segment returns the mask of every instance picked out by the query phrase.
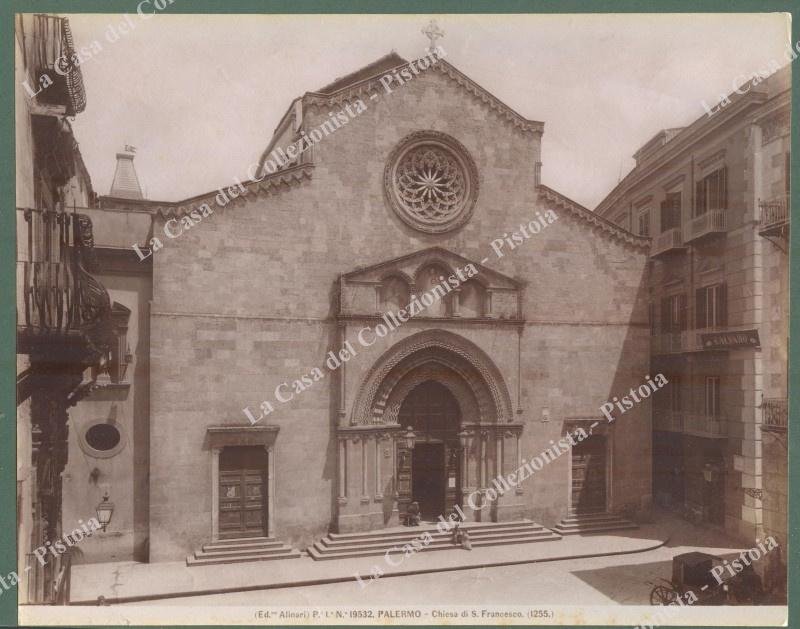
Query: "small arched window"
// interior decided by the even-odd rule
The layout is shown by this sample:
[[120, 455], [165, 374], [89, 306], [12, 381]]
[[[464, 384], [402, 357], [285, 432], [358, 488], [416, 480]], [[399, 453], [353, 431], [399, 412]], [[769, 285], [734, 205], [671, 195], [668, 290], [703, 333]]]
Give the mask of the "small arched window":
[[459, 301], [459, 314], [463, 317], [471, 317], [475, 318], [485, 316], [485, 290], [478, 282], [471, 280], [462, 284], [460, 288]]
[[447, 317], [450, 313], [450, 292], [452, 288], [448, 283], [447, 278], [451, 275], [450, 271], [440, 265], [434, 264], [423, 269], [418, 273], [416, 281], [417, 296], [419, 300], [425, 307], [421, 316], [434, 317]]
[[381, 287], [381, 309], [384, 313], [390, 311], [395, 312], [408, 306], [410, 299], [410, 290], [408, 285], [405, 280], [397, 276], [390, 276], [383, 280]]

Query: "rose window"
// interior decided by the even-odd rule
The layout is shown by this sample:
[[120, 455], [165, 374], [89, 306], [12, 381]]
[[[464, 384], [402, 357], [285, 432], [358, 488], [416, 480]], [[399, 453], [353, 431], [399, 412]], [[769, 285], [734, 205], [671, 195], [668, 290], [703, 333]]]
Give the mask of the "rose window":
[[396, 181], [397, 194], [403, 204], [408, 211], [422, 220], [438, 223], [448, 220], [457, 212], [465, 191], [465, 178], [461, 165], [451, 156], [436, 146], [422, 146], [406, 154], [397, 168]]
[[424, 132], [406, 139], [393, 153], [386, 170], [386, 185], [390, 203], [403, 221], [415, 228], [430, 232], [444, 232], [459, 226], [468, 219], [475, 201], [477, 190], [477, 178], [474, 164], [461, 144], [443, 134]]

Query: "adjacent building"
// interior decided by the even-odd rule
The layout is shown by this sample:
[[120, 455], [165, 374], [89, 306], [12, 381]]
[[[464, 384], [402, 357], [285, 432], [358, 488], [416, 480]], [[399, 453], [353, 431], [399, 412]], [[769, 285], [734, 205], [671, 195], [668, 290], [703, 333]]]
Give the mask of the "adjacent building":
[[[84, 110], [86, 99], [80, 69], [71, 63], [75, 51], [67, 18], [49, 15], [16, 14], [15, 18], [15, 109], [17, 253], [16, 276], [17, 354], [17, 532], [18, 566], [16, 578], [6, 577], [6, 583], [19, 579], [19, 600], [23, 603], [50, 603], [67, 601], [71, 553], [49, 554], [47, 546], [79, 526], [79, 522], [62, 521], [62, 475], [70, 455], [68, 413], [91, 389], [91, 375], [113, 368], [114, 360], [110, 351], [115, 335], [111, 301], [103, 284], [91, 273], [96, 269], [91, 219], [83, 209], [96, 203], [96, 197], [69, 120]], [[95, 516], [95, 503], [80, 512], [82, 524]]]
[[636, 166], [595, 209], [598, 215], [651, 240], [648, 289], [652, 372], [663, 372], [671, 383], [655, 397], [653, 416], [653, 492], [656, 501], [683, 511], [690, 517], [723, 528], [747, 541], [770, 535], [787, 542], [787, 426], [789, 275], [788, 266], [791, 76], [788, 66], [757, 85], [730, 96], [730, 103], [684, 127], [662, 130], [635, 153]]

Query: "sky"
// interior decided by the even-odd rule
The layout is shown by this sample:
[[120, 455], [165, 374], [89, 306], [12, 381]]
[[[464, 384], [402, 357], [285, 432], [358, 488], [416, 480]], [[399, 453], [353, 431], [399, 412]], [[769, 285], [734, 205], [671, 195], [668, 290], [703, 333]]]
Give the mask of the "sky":
[[156, 15], [144, 21], [133, 6], [127, 35], [118, 31], [123, 15], [68, 15], [77, 49], [97, 40], [100, 49], [81, 65], [89, 104], [72, 124], [96, 191], [108, 195], [115, 170], [115, 154], [127, 144], [137, 147], [135, 164], [146, 198], [176, 202], [246, 178], [247, 167], [259, 157], [292, 99], [364, 66], [393, 50], [408, 59], [421, 56], [429, 43], [421, 31], [432, 17], [446, 33], [439, 42], [447, 52], [447, 60], [526, 118], [544, 122], [542, 183], [593, 209], [634, 165], [632, 154], [661, 129], [686, 125], [705, 114], [701, 100], [711, 106], [734, 89], [734, 80], [767, 67], [772, 59], [785, 66], [791, 31], [788, 14], [383, 15]]

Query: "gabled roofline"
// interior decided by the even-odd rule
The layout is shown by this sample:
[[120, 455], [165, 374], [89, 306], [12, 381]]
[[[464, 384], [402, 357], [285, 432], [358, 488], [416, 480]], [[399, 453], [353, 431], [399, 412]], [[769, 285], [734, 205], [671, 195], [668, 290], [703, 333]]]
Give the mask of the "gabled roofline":
[[[539, 133], [544, 133], [544, 122], [528, 119], [523, 116], [466, 75], [440, 56], [437, 61], [429, 70], [436, 70], [446, 75], [469, 92], [478, 98], [491, 109], [496, 111], [521, 130]], [[315, 106], [336, 104], [370, 92], [383, 92], [384, 88], [379, 83], [379, 78], [390, 72], [398, 71], [408, 67], [416, 60], [412, 60], [375, 74], [330, 93], [314, 92], [307, 92], [302, 96], [304, 105]]]
[[547, 200], [568, 211], [573, 215], [599, 228], [607, 234], [635, 247], [650, 251], [651, 238], [634, 234], [594, 212], [547, 186], [540, 184], [537, 188], [540, 195]]
[[[312, 90], [316, 93], [329, 94], [339, 90], [332, 89], [338, 85], [345, 87], [357, 83], [353, 79], [370, 68], [376, 67], [385, 66], [386, 62], [397, 61], [393, 66], [389, 66], [389, 68], [398, 67], [409, 62], [395, 51], [391, 52], [370, 63], [365, 65], [360, 68], [341, 77], [335, 79], [318, 90]], [[386, 68], [382, 72], [386, 74]], [[372, 73], [371, 76], [378, 73]]]

